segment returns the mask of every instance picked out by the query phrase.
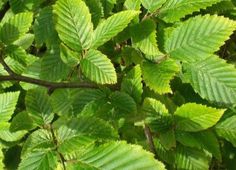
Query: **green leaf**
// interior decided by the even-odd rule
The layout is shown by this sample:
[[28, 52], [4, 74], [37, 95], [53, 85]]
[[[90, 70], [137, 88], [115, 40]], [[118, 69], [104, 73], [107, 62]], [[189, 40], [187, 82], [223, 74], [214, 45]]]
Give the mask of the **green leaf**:
[[[3, 6], [6, 4], [7, 0], [3, 0], [1, 1], [0, 2], [0, 10], [2, 10]], [[1, 167], [1, 166], [0, 165], [0, 167]], [[2, 166], [2, 168], [3, 168], [3, 167]]]
[[88, 7], [91, 14], [92, 20], [94, 27], [96, 27], [99, 23], [101, 19], [104, 15], [103, 7], [101, 1], [95, 0], [86, 0], [85, 2]]
[[41, 61], [41, 67], [40, 78], [47, 80], [56, 81], [63, 79], [66, 79], [70, 71], [70, 68], [61, 60], [60, 53], [60, 49], [59, 45], [56, 45], [56, 46], [47, 51]]
[[9, 121], [11, 118], [14, 112], [18, 99], [18, 98], [20, 94], [20, 92], [7, 92], [9, 93], [4, 93], [0, 94], [0, 123]]
[[26, 134], [28, 132], [23, 130], [22, 131], [12, 132], [9, 130], [10, 126], [10, 124], [6, 125], [9, 126], [5, 129], [0, 129], [0, 138], [2, 141], [9, 142], [13, 142], [21, 140]]
[[165, 46], [166, 51], [172, 58], [185, 61], [193, 61], [197, 59], [201, 59], [211, 55], [219, 49], [229, 37], [233, 32], [236, 28], [236, 22], [228, 19], [221, 16], [213, 15], [206, 15], [204, 16], [197, 16], [179, 24], [176, 28], [173, 28], [172, 32], [166, 37]]
[[[124, 142], [110, 142], [103, 145], [101, 145], [97, 147], [96, 146], [88, 147], [84, 152], [78, 153], [77, 158], [78, 158], [78, 162], [90, 166], [94, 167], [96, 169], [122, 170], [126, 169], [127, 170], [131, 169], [160, 170], [164, 170], [165, 168], [163, 164], [154, 158], [152, 154], [144, 150], [139, 146], [135, 145], [131, 145]], [[79, 167], [79, 164], [76, 166]]]
[[117, 82], [117, 78], [116, 74], [115, 69], [109, 58], [107, 58], [107, 56], [103, 54], [99, 51], [95, 50], [89, 50], [85, 56], [80, 62], [82, 71], [86, 77], [95, 82], [99, 84], [114, 84]]
[[86, 105], [92, 101], [97, 100], [103, 100], [107, 98], [106, 94], [102, 91], [98, 89], [84, 89], [80, 91], [76, 97], [73, 103], [73, 107], [75, 111], [75, 113], [80, 113]]
[[[80, 135], [89, 137], [93, 139], [116, 139], [118, 138], [118, 134], [114, 128], [107, 122], [101, 119], [95, 117], [89, 116], [78, 116], [77, 118], [73, 118], [63, 124], [64, 125], [68, 128], [74, 131], [75, 131], [76, 134], [74, 135]], [[62, 125], [61, 123], [60, 125]]]
[[76, 114], [74, 108], [74, 104], [73, 104], [75, 100], [78, 100], [81, 90], [71, 89], [57, 89], [51, 94], [50, 99], [53, 109], [54, 112], [61, 116], [63, 115], [67, 115], [67, 114], [71, 115]]
[[163, 160], [169, 164], [173, 164], [173, 163], [175, 160], [175, 155], [173, 154], [175, 154], [172, 150], [168, 150], [165, 148], [164, 147], [160, 142], [159, 139], [155, 138], [154, 139], [154, 143], [155, 147], [158, 157], [160, 157], [161, 160]]
[[208, 170], [209, 168], [209, 158], [203, 151], [190, 148], [181, 146], [178, 146], [175, 155], [175, 162], [177, 169], [195, 170]]
[[147, 9], [148, 9], [148, 11], [152, 13], [152, 12], [156, 12], [156, 10], [160, 8], [163, 4], [165, 4], [166, 1], [169, 1], [167, 0], [157, 0], [159, 1], [155, 0], [141, 0], [143, 6]]
[[111, 94], [109, 98], [110, 98], [110, 101], [113, 107], [118, 110], [120, 114], [125, 114], [136, 113], [137, 111], [137, 107], [135, 102], [134, 99], [127, 94], [123, 92], [116, 91]]
[[231, 116], [233, 117], [230, 117], [223, 121], [217, 124], [215, 128], [216, 128], [216, 131], [218, 135], [219, 136], [223, 138], [232, 143], [235, 148], [236, 146], [236, 125], [235, 120], [236, 122], [236, 116]]
[[54, 5], [54, 10], [56, 22], [56, 29], [58, 32], [60, 39], [68, 46], [74, 50], [79, 52], [83, 49], [88, 49], [90, 46], [92, 38], [93, 29], [93, 25], [91, 19], [91, 15], [88, 8], [85, 3], [81, 0], [57, 0], [55, 7]]
[[28, 90], [26, 96], [25, 101], [26, 109], [30, 116], [36, 124], [41, 125], [47, 124], [51, 122], [54, 116], [54, 115], [52, 112], [52, 107], [49, 100], [49, 97], [46, 90], [44, 89], [31, 89], [33, 90]]
[[33, 42], [35, 37], [34, 34], [28, 33], [22, 36], [17, 40], [13, 43], [15, 45], [21, 47], [26, 50], [27, 49], [31, 46]]
[[133, 18], [139, 14], [139, 12], [138, 11], [130, 10], [126, 10], [128, 11], [123, 11], [115, 14], [110, 17], [106, 20], [99, 24], [97, 28], [96, 28], [94, 32], [92, 44], [92, 48], [96, 48], [102, 45], [118, 34], [120, 32], [128, 25]]
[[31, 133], [27, 139], [24, 143], [21, 153], [21, 157], [23, 158], [27, 156], [29, 154], [33, 152], [41, 151], [45, 151], [49, 149], [50, 148], [54, 147], [53, 139], [52, 135], [48, 130], [40, 129]]
[[[145, 54], [147, 59], [154, 60], [159, 58], [164, 55], [159, 51], [156, 38], [156, 25], [154, 21], [150, 19], [147, 19], [133, 26], [131, 30], [133, 45], [138, 48]], [[146, 31], [143, 31], [144, 30]]]
[[35, 40], [37, 45], [42, 45], [43, 43], [47, 43], [47, 47], [48, 46], [52, 45], [49, 43], [55, 43], [53, 42], [58, 41], [58, 37], [57, 33], [55, 29], [53, 18], [53, 11], [52, 7], [46, 7], [41, 10], [35, 20], [33, 28], [34, 30]]
[[11, 44], [12, 43], [18, 39], [22, 36], [27, 32], [28, 32], [30, 27], [33, 20], [33, 14], [29, 12], [24, 12], [26, 13], [21, 13], [17, 14], [9, 19], [9, 20], [4, 23], [0, 28], [0, 39], [3, 43], [7, 44]]
[[167, 1], [160, 10], [158, 16], [166, 22], [171, 23], [179, 20], [187, 15], [194, 13], [192, 12], [200, 11], [200, 9], [205, 9], [205, 8], [217, 3], [221, 1], [219, 0], [190, 0], [192, 1], [184, 0], [167, 0]]
[[143, 104], [142, 109], [142, 113], [146, 115], [148, 116], [146, 117], [149, 117], [158, 118], [159, 116], [168, 115], [168, 111], [165, 106], [164, 104], [163, 104], [159, 101], [155, 99], [151, 98], [145, 98]]
[[14, 116], [11, 122], [10, 131], [15, 132], [15, 131], [24, 130], [30, 130], [35, 128], [35, 123], [34, 125], [33, 121], [29, 115], [26, 111], [24, 111], [19, 113], [15, 116]]
[[105, 17], [109, 16], [111, 14], [114, 7], [114, 5], [115, 5], [117, 0], [100, 0], [102, 4], [102, 6], [104, 13]]
[[178, 65], [175, 61], [171, 59], [168, 59], [158, 64], [149, 62], [144, 62], [142, 65], [142, 70], [143, 78], [146, 84], [146, 85], [159, 94], [172, 93], [171, 87], [170, 86], [170, 82], [179, 71], [180, 70]]
[[225, 110], [223, 109], [218, 109], [199, 104], [191, 103], [187, 103], [178, 108], [174, 114], [175, 115], [176, 127], [177, 130], [193, 132], [201, 131], [211, 127], [215, 125], [219, 120], [223, 114]]
[[10, 5], [12, 10], [13, 10], [14, 13], [17, 13], [25, 11], [32, 11], [37, 10], [42, 3], [46, 1], [47, 0], [26, 0], [22, 1], [16, 0], [9, 0]]
[[211, 131], [203, 131], [201, 132], [194, 133], [182, 132], [177, 132], [176, 134], [176, 138], [182, 145], [199, 149], [203, 149], [208, 151], [209, 152], [219, 160], [221, 161], [221, 155], [220, 146], [215, 134]]
[[10, 123], [6, 122], [1, 122], [0, 125], [0, 139], [3, 143], [6, 142], [13, 142], [18, 141], [23, 137], [24, 137], [27, 132], [27, 131], [22, 130], [24, 131], [11, 132], [10, 129]]
[[126, 9], [131, 10], [139, 10], [141, 7], [141, 1], [139, 0], [126, 0], [124, 4], [124, 7], [125, 5]]
[[0, 144], [0, 169], [4, 169], [5, 166], [3, 162], [4, 156], [2, 150], [2, 146]]
[[128, 94], [132, 97], [133, 97], [136, 102], [139, 103], [141, 102], [141, 98], [143, 91], [143, 87], [141, 73], [142, 75], [140, 65], [137, 65], [124, 76], [121, 86], [121, 91], [122, 91]]
[[77, 53], [71, 50], [62, 43], [60, 45], [60, 55], [61, 59], [64, 63], [70, 67], [74, 68], [75, 67], [79, 64], [80, 60], [80, 56], [81, 58], [80, 54]]
[[50, 170], [54, 170], [57, 164], [57, 156], [56, 152], [52, 151], [36, 151], [38, 152], [33, 152], [27, 155], [26, 156], [21, 162], [18, 169], [21, 170], [37, 170], [41, 169]]
[[65, 155], [70, 157], [71, 153], [73, 155], [76, 150], [79, 150], [92, 143], [94, 143], [95, 140], [90, 138], [90, 137], [85, 136], [79, 133], [78, 133], [76, 129], [70, 129], [72, 128], [65, 126], [67, 125], [63, 125], [56, 131], [56, 135], [58, 142], [58, 148], [59, 152]]
[[5, 51], [6, 55], [13, 59], [17, 61], [24, 66], [25, 66], [27, 61], [26, 62], [27, 58], [26, 60], [27, 55], [26, 51], [21, 47], [14, 45], [10, 45], [6, 47]]
[[190, 83], [193, 87], [196, 92], [200, 94], [201, 97], [210, 101], [222, 104], [226, 104], [230, 105], [236, 103], [236, 70], [234, 66], [230, 64], [227, 64], [225, 60], [221, 59], [217, 56], [212, 56], [205, 59], [199, 61], [193, 62], [189, 64], [185, 64], [186, 68], [185, 67], [186, 73], [184, 73], [184, 77], [185, 81]]

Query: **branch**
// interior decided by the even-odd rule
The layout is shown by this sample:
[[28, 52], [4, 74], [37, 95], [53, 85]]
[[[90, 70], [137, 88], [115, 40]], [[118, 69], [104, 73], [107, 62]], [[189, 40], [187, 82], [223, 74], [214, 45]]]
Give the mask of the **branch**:
[[94, 84], [82, 83], [75, 83], [67, 82], [69, 83], [63, 82], [54, 82], [38, 79], [25, 76], [21, 75], [18, 74], [13, 71], [7, 64], [4, 60], [1, 54], [0, 56], [0, 62], [3, 66], [6, 71], [7, 71], [9, 75], [7, 76], [0, 76], [0, 82], [3, 81], [19, 81], [28, 83], [42, 86], [46, 87], [50, 89], [65, 88], [98, 88], [98, 86]]
[[0, 76], [0, 81], [19, 81], [28, 83], [42, 86], [53, 89], [62, 88], [98, 88], [98, 86], [94, 84], [82, 83], [72, 83], [58, 82], [53, 82], [37, 79], [24, 76], [20, 75], [11, 75], [7, 76]]

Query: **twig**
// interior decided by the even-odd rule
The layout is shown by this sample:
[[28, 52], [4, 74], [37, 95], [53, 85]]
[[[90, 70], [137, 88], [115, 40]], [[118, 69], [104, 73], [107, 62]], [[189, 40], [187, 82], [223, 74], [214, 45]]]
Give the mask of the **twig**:
[[145, 124], [144, 129], [145, 134], [146, 136], [150, 151], [156, 156], [157, 154], [156, 153], [155, 146], [153, 140], [153, 139], [150, 128], [149, 129], [148, 125]]
[[7, 64], [4, 60], [2, 56], [0, 54], [0, 62], [3, 66], [6, 71], [7, 71], [9, 75], [5, 76], [0, 76], [0, 82], [3, 81], [19, 81], [28, 83], [33, 84], [34, 84], [46, 87], [50, 89], [65, 88], [98, 88], [98, 86], [94, 84], [83, 83], [63, 82], [54, 82], [38, 79], [25, 76], [21, 75], [18, 74], [13, 71]]

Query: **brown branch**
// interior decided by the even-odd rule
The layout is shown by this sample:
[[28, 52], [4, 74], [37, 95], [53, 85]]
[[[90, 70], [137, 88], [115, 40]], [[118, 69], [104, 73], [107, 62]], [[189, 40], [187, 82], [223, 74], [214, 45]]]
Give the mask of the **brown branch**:
[[149, 129], [148, 125], [145, 125], [144, 128], [145, 136], [146, 136], [150, 151], [156, 156], [157, 156], [155, 147], [152, 135], [150, 128]]
[[20, 75], [11, 75], [7, 76], [0, 76], [0, 82], [3, 81], [19, 81], [28, 83], [42, 86], [53, 89], [62, 88], [98, 88], [98, 86], [94, 84], [82, 83], [77, 83], [67, 82], [69, 83], [63, 82], [55, 82], [47, 81], [39, 79], [37, 79]]
[[1, 54], [0, 57], [0, 62], [3, 66], [6, 71], [7, 71], [9, 75], [5, 76], [0, 76], [0, 82], [3, 81], [19, 81], [28, 83], [42, 86], [46, 87], [50, 89], [65, 88], [98, 88], [98, 86], [94, 84], [82, 83], [64, 82], [54, 82], [38, 79], [25, 76], [21, 75], [18, 74], [13, 71], [7, 64], [4, 60]]

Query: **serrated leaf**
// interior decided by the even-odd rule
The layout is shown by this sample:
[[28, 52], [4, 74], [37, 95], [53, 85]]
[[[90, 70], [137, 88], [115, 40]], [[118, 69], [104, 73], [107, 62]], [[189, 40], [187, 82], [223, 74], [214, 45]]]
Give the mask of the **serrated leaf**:
[[[150, 60], [154, 60], [159, 58], [164, 55], [159, 51], [156, 38], [156, 25], [154, 21], [150, 19], [147, 19], [133, 26], [131, 30], [132, 39], [134, 46], [140, 49], [146, 56], [146, 58]], [[144, 30], [146, 31], [143, 31]]]
[[51, 94], [50, 99], [53, 109], [54, 112], [61, 116], [63, 115], [67, 115], [67, 114], [71, 115], [75, 114], [73, 104], [74, 100], [79, 100], [76, 98], [79, 98], [80, 90], [66, 89], [57, 89]]
[[180, 146], [178, 146], [175, 155], [175, 162], [177, 169], [197, 170], [208, 170], [209, 168], [209, 160], [210, 160], [208, 156], [203, 151], [186, 147]]
[[56, 45], [56, 46], [48, 50], [42, 58], [41, 61], [41, 67], [40, 78], [43, 79], [47, 80], [56, 81], [67, 78], [68, 75], [70, 71], [70, 69], [66, 64], [62, 62], [60, 55], [60, 49], [59, 45]]
[[55, 29], [53, 18], [53, 11], [52, 7], [46, 7], [41, 10], [35, 20], [33, 28], [34, 30], [35, 40], [37, 45], [42, 45], [43, 43], [47, 43], [47, 47], [48, 46], [52, 45], [49, 43], [55, 43], [53, 42], [57, 41], [58, 37], [57, 33]]
[[104, 13], [105, 17], [109, 16], [111, 14], [114, 7], [114, 5], [115, 5], [117, 0], [100, 0], [102, 4], [102, 6]]
[[149, 87], [156, 92], [160, 94], [171, 93], [172, 91], [170, 86], [170, 82], [179, 71], [180, 70], [178, 65], [175, 61], [171, 59], [168, 59], [158, 64], [149, 62], [144, 62], [142, 65], [142, 70], [143, 78], [147, 86]]
[[28, 169], [34, 170], [45, 169], [50, 170], [54, 170], [57, 164], [57, 153], [53, 151], [36, 151], [38, 152], [33, 152], [27, 155], [26, 156], [21, 162], [19, 165], [18, 169], [21, 170], [30, 170]]
[[133, 68], [133, 69], [129, 71], [123, 79], [121, 86], [121, 91], [122, 91], [128, 94], [135, 99], [136, 102], [139, 103], [141, 102], [141, 98], [143, 91], [142, 77], [140, 76], [142, 75], [140, 65], [138, 65]]
[[86, 0], [85, 2], [88, 7], [91, 14], [92, 20], [94, 27], [96, 27], [99, 23], [101, 19], [104, 15], [103, 7], [101, 1], [93, 0]]
[[235, 148], [236, 146], [236, 122], [235, 124], [236, 120], [236, 116], [231, 116], [233, 117], [230, 117], [223, 121], [217, 124], [215, 128], [216, 128], [216, 131], [218, 135], [219, 136], [223, 138], [232, 143]]
[[156, 10], [160, 8], [163, 4], [165, 4], [166, 1], [169, 1], [167, 0], [157, 0], [159, 1], [155, 0], [141, 0], [143, 6], [147, 9], [148, 9], [148, 11], [152, 13], [152, 12], [156, 12]]
[[34, 34], [28, 33], [26, 33], [26, 34], [22, 36], [17, 40], [13, 43], [14, 45], [19, 46], [24, 49], [26, 50], [27, 49], [31, 46], [33, 42], [35, 37]]
[[5, 129], [0, 129], [0, 138], [2, 141], [9, 142], [13, 142], [18, 141], [24, 137], [26, 135], [27, 131], [23, 130], [15, 132], [11, 132], [9, 129], [10, 129], [10, 124], [6, 125], [9, 126]]
[[164, 170], [165, 166], [160, 162], [154, 158], [152, 154], [144, 150], [139, 146], [135, 145], [130, 145], [124, 142], [110, 142], [103, 145], [101, 145], [97, 147], [96, 146], [88, 147], [84, 152], [78, 153], [77, 157], [79, 162], [80, 162], [86, 165], [91, 166], [97, 169], [116, 170], [132, 169], [159, 170]]
[[75, 131], [76, 135], [88, 136], [88, 137], [96, 139], [116, 139], [118, 136], [118, 134], [114, 128], [107, 122], [99, 118], [94, 117], [90, 116], [79, 116], [76, 118], [71, 119], [64, 124], [66, 127], [74, 131]]
[[88, 51], [84, 58], [80, 61], [82, 71], [86, 77], [95, 82], [99, 84], [113, 84], [117, 82], [117, 78], [116, 74], [115, 69], [109, 58], [106, 58], [108, 57], [100, 52], [101, 51], [93, 50], [92, 49]]
[[9, 20], [4, 23], [0, 28], [0, 39], [3, 43], [7, 44], [11, 44], [12, 43], [18, 39], [22, 36], [27, 32], [28, 32], [30, 27], [33, 20], [33, 14], [29, 12], [24, 12], [26, 13], [21, 13], [17, 14], [9, 19]]
[[47, 131], [49, 130], [40, 129], [31, 133], [27, 139], [24, 143], [21, 153], [21, 157], [23, 158], [27, 155], [33, 152], [48, 150], [50, 148], [54, 147], [53, 138], [51, 132]]
[[4, 156], [2, 150], [2, 146], [0, 144], [0, 169], [4, 169], [4, 162], [3, 164]]
[[80, 61], [80, 56], [81, 58], [80, 54], [77, 53], [71, 50], [62, 43], [60, 45], [60, 56], [62, 61], [67, 65], [72, 68], [76, 67], [79, 63]]
[[221, 155], [220, 146], [215, 134], [211, 131], [203, 131], [201, 132], [194, 133], [182, 132], [178, 132], [176, 133], [176, 137], [177, 141], [181, 143], [182, 145], [199, 149], [204, 149], [211, 153], [211, 154], [219, 160], [221, 160]]
[[44, 0], [25, 0], [21, 1], [17, 0], [9, 0], [10, 5], [12, 10], [13, 10], [14, 13], [17, 13], [25, 11], [33, 11], [37, 10], [42, 3], [46, 1]]
[[168, 111], [165, 106], [164, 104], [163, 104], [159, 101], [155, 99], [151, 98], [145, 98], [143, 104], [142, 109], [142, 113], [146, 115], [148, 116], [146, 117], [158, 118], [160, 116], [168, 115]]
[[204, 16], [197, 16], [179, 24], [176, 28], [173, 28], [172, 32], [166, 37], [165, 46], [165, 50], [172, 58], [184, 61], [193, 61], [197, 59], [201, 59], [211, 55], [219, 49], [229, 37], [233, 32], [236, 28], [236, 22], [228, 19], [221, 16], [213, 15], [206, 15]]
[[191, 103], [187, 103], [178, 108], [174, 114], [176, 123], [176, 128], [177, 130], [193, 132], [201, 131], [211, 127], [215, 125], [219, 120], [223, 114], [225, 110], [223, 109], [218, 109], [199, 104]]
[[83, 135], [79, 133], [78, 133], [76, 129], [70, 129], [72, 128], [65, 126], [67, 125], [63, 125], [56, 131], [56, 135], [58, 140], [58, 148], [59, 152], [65, 155], [66, 156], [70, 156], [70, 154], [72, 154], [77, 150], [79, 150], [88, 145], [89, 145], [94, 142], [94, 139], [92, 139], [89, 137]]
[[109, 98], [110, 98], [110, 101], [113, 107], [118, 110], [120, 114], [124, 114], [135, 113], [137, 112], [137, 107], [135, 102], [134, 99], [127, 94], [123, 92], [116, 91], [111, 94]]
[[18, 99], [18, 98], [20, 94], [20, 92], [7, 92], [9, 93], [4, 93], [0, 94], [0, 123], [9, 121], [14, 112]]
[[102, 91], [98, 89], [84, 89], [78, 94], [77, 99], [76, 97], [73, 104], [74, 110], [77, 112], [75, 113], [80, 113], [85, 106], [92, 101], [97, 100], [102, 100], [107, 97], [106, 94]]
[[235, 104], [236, 102], [236, 70], [234, 66], [230, 64], [227, 64], [225, 60], [221, 59], [217, 56], [212, 56], [202, 60], [190, 63], [191, 64], [185, 64], [186, 66], [184, 76], [185, 81], [190, 83], [193, 87], [196, 92], [200, 94], [201, 97], [210, 101], [214, 102], [228, 105]]
[[167, 0], [166, 2], [160, 10], [158, 16], [166, 22], [171, 23], [177, 21], [178, 21], [185, 16], [189, 14], [192, 14], [193, 12], [200, 11], [200, 9], [205, 9], [205, 8], [217, 3], [221, 1], [219, 0], [190, 0], [192, 1], [184, 0]]
[[27, 61], [26, 60], [27, 54], [25, 50], [21, 47], [14, 45], [10, 45], [6, 47], [5, 51], [6, 55], [7, 55], [11, 58], [17, 61], [24, 66], [25, 66]]
[[94, 32], [92, 44], [92, 48], [96, 48], [102, 45], [118, 34], [120, 32], [128, 25], [133, 18], [139, 14], [139, 12], [137, 11], [132, 10], [129, 10], [125, 11], [119, 12], [113, 15], [98, 25]]
[[10, 131], [15, 132], [15, 131], [24, 130], [30, 130], [36, 127], [34, 123], [33, 122], [33, 121], [29, 115], [26, 111], [24, 111], [19, 113], [15, 116], [14, 116], [11, 122]]
[[27, 111], [34, 122], [38, 125], [43, 125], [51, 122], [54, 116], [51, 104], [50, 103], [49, 97], [46, 90], [44, 89], [31, 89], [33, 90], [28, 90], [26, 95], [25, 102], [26, 107]]
[[139, 0], [126, 0], [124, 4], [125, 8], [131, 10], [139, 10], [141, 7], [141, 1]]
[[88, 49], [90, 46], [92, 38], [93, 26], [91, 19], [91, 15], [88, 8], [85, 3], [81, 0], [57, 0], [55, 7], [54, 5], [54, 10], [56, 21], [56, 29], [58, 33], [61, 40], [68, 46], [74, 50], [79, 52], [83, 49]]
[[160, 157], [160, 159], [165, 161], [166, 162], [170, 164], [174, 164], [173, 163], [175, 160], [175, 153], [171, 150], [169, 150], [165, 149], [163, 145], [161, 144], [159, 139], [155, 138], [154, 139], [154, 143], [155, 147], [158, 157]]

